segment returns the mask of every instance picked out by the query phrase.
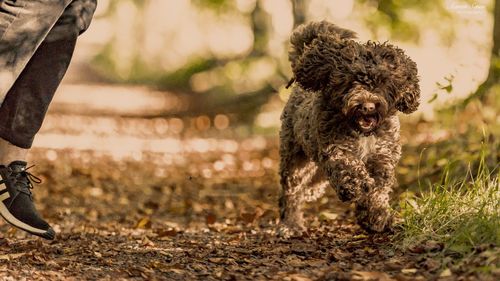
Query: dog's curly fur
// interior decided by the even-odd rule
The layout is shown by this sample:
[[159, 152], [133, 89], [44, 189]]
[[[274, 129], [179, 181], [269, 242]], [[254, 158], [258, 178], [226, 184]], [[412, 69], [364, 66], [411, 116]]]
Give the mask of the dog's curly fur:
[[280, 172], [282, 191], [280, 199], [281, 233], [285, 235], [300, 234], [303, 228], [301, 205], [305, 202], [315, 200], [322, 196], [327, 186], [333, 186], [341, 200], [355, 202], [356, 214], [359, 224], [368, 230], [379, 232], [390, 229], [393, 222], [393, 213], [389, 204], [389, 195], [395, 183], [395, 168], [399, 160], [401, 151], [397, 110], [407, 114], [414, 112], [419, 104], [420, 91], [416, 64], [401, 49], [386, 43], [367, 42], [362, 44], [355, 41], [355, 33], [325, 21], [309, 23], [298, 27], [292, 34], [289, 56], [294, 76], [291, 82], [295, 81], [292, 93], [281, 116], [282, 124], [280, 135]]

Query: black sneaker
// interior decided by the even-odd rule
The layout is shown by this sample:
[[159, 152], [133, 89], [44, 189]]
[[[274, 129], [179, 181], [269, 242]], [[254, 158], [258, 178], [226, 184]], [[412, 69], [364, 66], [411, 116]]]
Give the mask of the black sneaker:
[[40, 179], [28, 172], [26, 167], [27, 163], [23, 161], [15, 161], [7, 166], [0, 165], [0, 214], [8, 223], [29, 233], [51, 240], [55, 239], [55, 233], [48, 223], [41, 218], [33, 203], [31, 189], [33, 188], [32, 181], [36, 183], [41, 183]]

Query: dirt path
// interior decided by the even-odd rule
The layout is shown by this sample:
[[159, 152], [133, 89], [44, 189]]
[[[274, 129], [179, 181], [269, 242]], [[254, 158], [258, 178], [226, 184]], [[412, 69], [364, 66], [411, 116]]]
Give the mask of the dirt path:
[[[27, 235], [0, 221], [0, 280], [119, 280], [123, 279], [142, 280], [431, 280], [454, 280], [458, 277], [443, 270], [443, 263], [437, 262], [436, 253], [404, 253], [396, 249], [389, 235], [367, 235], [353, 221], [352, 208], [337, 201], [332, 193], [307, 208], [308, 236], [289, 240], [280, 240], [274, 233], [277, 221], [278, 179], [276, 173], [278, 161], [277, 139], [258, 138], [227, 140], [221, 143], [211, 140], [185, 141], [181, 150], [172, 150], [166, 147], [156, 152], [127, 151], [126, 147], [111, 151], [67, 150], [64, 146], [35, 149], [32, 154], [33, 172], [45, 181], [35, 189], [37, 205], [44, 216], [54, 225], [59, 237], [51, 243]], [[461, 280], [479, 280], [481, 276], [462, 268]], [[41, 139], [58, 132], [49, 122], [43, 131]], [[171, 141], [156, 145], [172, 145]]]
[[[311, 218], [312, 227], [309, 235], [300, 239], [280, 240], [273, 233], [277, 215], [276, 201], [278, 189], [275, 174], [275, 147], [266, 150], [235, 153], [239, 159], [230, 170], [245, 170], [235, 178], [212, 169], [211, 177], [186, 173], [190, 169], [204, 171], [204, 166], [217, 163], [217, 154], [205, 155], [205, 159], [197, 159], [201, 155], [191, 155], [189, 166], [179, 167], [174, 165], [162, 167], [164, 176], [154, 177], [160, 167], [153, 163], [159, 155], [149, 155], [140, 162], [117, 163], [89, 152], [57, 152], [53, 150], [37, 150], [33, 156], [37, 172], [46, 182], [35, 191], [44, 215], [55, 224], [59, 234], [56, 241], [48, 243], [16, 231], [5, 224], [0, 227], [4, 238], [0, 244], [1, 277], [63, 279], [102, 279], [131, 278], [145, 279], [206, 280], [214, 279], [235, 280], [281, 279], [300, 280], [322, 277], [349, 277], [353, 271], [386, 271], [399, 274], [401, 268], [413, 265], [403, 263], [398, 254], [391, 250], [386, 236], [369, 237], [353, 224], [350, 212], [340, 208], [330, 208], [332, 204], [325, 198], [322, 203], [309, 209], [328, 210], [329, 218], [319, 220], [317, 215]], [[246, 166], [247, 160], [256, 165], [259, 156], [273, 163], [270, 167], [253, 170]], [[386, 268], [386, 261], [395, 260], [392, 268]]]

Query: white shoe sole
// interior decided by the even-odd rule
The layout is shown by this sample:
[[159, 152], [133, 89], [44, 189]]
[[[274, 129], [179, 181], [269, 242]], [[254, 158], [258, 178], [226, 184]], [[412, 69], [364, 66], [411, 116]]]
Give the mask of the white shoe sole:
[[55, 237], [55, 233], [53, 229], [49, 227], [49, 229], [45, 230], [36, 228], [29, 225], [19, 220], [12, 215], [9, 211], [7, 207], [3, 202], [5, 200], [9, 198], [10, 194], [6, 192], [0, 195], [0, 214], [4, 219], [6, 221], [10, 224], [31, 234], [36, 235], [42, 237], [46, 239], [53, 240]]

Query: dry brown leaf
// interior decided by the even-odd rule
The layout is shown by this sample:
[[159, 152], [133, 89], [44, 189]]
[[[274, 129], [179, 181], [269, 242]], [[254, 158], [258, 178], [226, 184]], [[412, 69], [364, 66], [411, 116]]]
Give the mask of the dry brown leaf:
[[402, 269], [403, 265], [402, 262], [396, 259], [392, 259], [384, 263], [384, 268], [387, 270], [398, 270]]
[[429, 271], [434, 271], [438, 269], [442, 265], [439, 262], [434, 259], [430, 258], [429, 258], [425, 260], [424, 264], [423, 264], [425, 268]]
[[448, 268], [447, 268], [441, 272], [439, 276], [440, 277], [442, 278], [451, 276], [452, 274], [451, 270]]
[[219, 264], [221, 263], [225, 263], [223, 262], [227, 259], [221, 258], [209, 258], [208, 260], [213, 263]]
[[8, 254], [0, 255], [0, 260], [11, 260], [16, 259], [25, 255], [25, 253], [18, 253], [14, 254]]
[[168, 230], [162, 229], [158, 229], [160, 230], [156, 230], [156, 234], [161, 238], [162, 237], [173, 237], [177, 235], [178, 233], [178, 231], [174, 229], [166, 229]]
[[437, 251], [442, 250], [444, 246], [443, 243], [431, 240], [429, 240], [424, 243], [424, 247], [426, 251]]
[[310, 278], [301, 274], [293, 274], [288, 276], [283, 280], [296, 281], [313, 281]]
[[247, 224], [250, 224], [254, 222], [256, 218], [256, 213], [241, 213], [240, 216], [241, 221]]
[[353, 271], [352, 270], [351, 275], [352, 280], [367, 281], [392, 281], [395, 280], [391, 278], [385, 273], [372, 271], [374, 272], [357, 271]]
[[205, 220], [206, 224], [210, 225], [215, 223], [216, 221], [216, 215], [213, 213], [209, 213], [205, 216]]
[[151, 222], [150, 218], [146, 217], [140, 219], [137, 223], [135, 227], [139, 229], [142, 229], [151, 228]]
[[324, 211], [319, 214], [320, 221], [321, 220], [327, 220], [325, 221], [336, 220], [338, 218], [338, 214], [326, 211]]
[[401, 272], [405, 274], [413, 274], [417, 272], [417, 269], [415, 268], [409, 268], [405, 269], [402, 269]]

